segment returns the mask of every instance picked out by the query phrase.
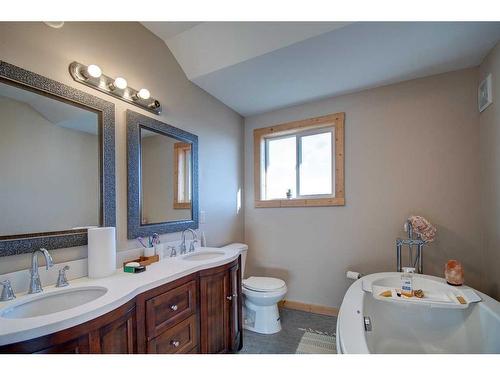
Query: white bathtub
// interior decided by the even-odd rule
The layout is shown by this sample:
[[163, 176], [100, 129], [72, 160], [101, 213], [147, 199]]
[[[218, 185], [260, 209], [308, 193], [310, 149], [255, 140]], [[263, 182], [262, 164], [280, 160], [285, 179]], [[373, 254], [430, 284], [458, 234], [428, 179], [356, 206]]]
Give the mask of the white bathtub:
[[[469, 304], [467, 308], [457, 308], [437, 307], [431, 304], [398, 303], [375, 299], [370, 292], [365, 291], [367, 285], [376, 280], [396, 280], [400, 278], [400, 273], [391, 272], [368, 275], [357, 281], [348, 289], [341, 306], [337, 322], [337, 349], [338, 353], [465, 353], [500, 353], [500, 303], [488, 296], [475, 290], [474, 291], [483, 301]], [[425, 275], [417, 275], [427, 282], [446, 284], [443, 279]], [[371, 331], [365, 330], [364, 317], [369, 317], [371, 322]], [[463, 286], [460, 290], [470, 289]]]

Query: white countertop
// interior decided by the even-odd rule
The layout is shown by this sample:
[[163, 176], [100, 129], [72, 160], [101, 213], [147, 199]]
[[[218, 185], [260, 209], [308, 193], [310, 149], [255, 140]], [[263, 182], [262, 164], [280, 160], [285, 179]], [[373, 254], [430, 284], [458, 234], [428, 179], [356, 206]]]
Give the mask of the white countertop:
[[91, 286], [105, 287], [109, 290], [102, 296], [90, 302], [77, 307], [51, 314], [36, 317], [15, 319], [0, 317], [0, 345], [5, 345], [38, 337], [69, 328], [103, 315], [121, 306], [143, 292], [173, 281], [198, 271], [229, 263], [238, 257], [241, 247], [231, 245], [221, 248], [204, 248], [196, 252], [217, 250], [225, 252], [223, 256], [213, 259], [195, 261], [191, 260], [183, 260], [181, 256], [174, 258], [167, 258], [148, 266], [145, 272], [137, 274], [125, 273], [122, 269], [118, 269], [114, 275], [100, 279], [91, 279], [84, 277], [70, 281], [70, 286], [63, 288], [55, 288], [55, 286], [46, 286], [41, 294], [30, 295], [26, 294], [19, 295], [14, 300], [0, 303], [0, 311], [15, 305], [24, 303], [29, 300], [51, 292]]

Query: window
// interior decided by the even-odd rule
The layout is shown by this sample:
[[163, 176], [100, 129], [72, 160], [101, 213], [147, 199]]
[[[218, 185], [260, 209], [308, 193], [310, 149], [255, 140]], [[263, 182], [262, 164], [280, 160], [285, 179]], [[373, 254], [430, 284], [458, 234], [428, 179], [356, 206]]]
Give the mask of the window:
[[187, 143], [179, 142], [174, 144], [174, 209], [190, 209], [191, 207], [191, 144]]
[[344, 113], [330, 115], [254, 130], [255, 206], [260, 207], [321, 206], [344, 205], [344, 162], [343, 157]]

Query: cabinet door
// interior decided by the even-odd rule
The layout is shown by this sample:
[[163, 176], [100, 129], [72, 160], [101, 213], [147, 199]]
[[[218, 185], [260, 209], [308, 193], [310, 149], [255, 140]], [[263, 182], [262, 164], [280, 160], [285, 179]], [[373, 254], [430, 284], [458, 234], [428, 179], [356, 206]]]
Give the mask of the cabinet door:
[[242, 323], [241, 319], [242, 309], [241, 280], [241, 269], [239, 263], [236, 263], [229, 271], [230, 286], [229, 297], [230, 295], [229, 304], [229, 343], [231, 352], [235, 352], [240, 350], [242, 346]]
[[132, 308], [115, 320], [101, 327], [97, 330], [90, 332], [90, 345], [92, 353], [113, 354], [132, 354], [137, 352], [136, 333], [136, 309]]
[[36, 354], [89, 354], [89, 343], [88, 334], [75, 339], [69, 341], [54, 345], [44, 349], [33, 352]]
[[202, 275], [200, 278], [200, 290], [201, 342], [201, 353], [224, 353], [228, 351], [229, 347], [229, 339], [228, 324], [229, 320], [228, 311], [228, 299], [230, 287], [229, 273], [227, 269], [223, 269], [219, 272], [208, 275]]

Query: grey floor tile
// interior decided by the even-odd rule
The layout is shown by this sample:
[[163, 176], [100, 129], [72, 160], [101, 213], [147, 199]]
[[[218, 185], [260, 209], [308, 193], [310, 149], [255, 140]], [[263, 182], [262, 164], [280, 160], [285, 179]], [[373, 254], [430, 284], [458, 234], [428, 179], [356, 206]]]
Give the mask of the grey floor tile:
[[282, 325], [282, 329], [278, 334], [266, 335], [245, 330], [243, 334], [243, 349], [238, 353], [245, 354], [294, 354], [304, 332], [303, 329], [314, 330], [331, 334], [335, 334], [336, 317], [332, 317], [294, 310], [288, 309], [280, 309], [280, 314]]

